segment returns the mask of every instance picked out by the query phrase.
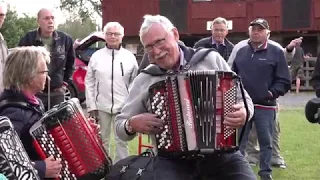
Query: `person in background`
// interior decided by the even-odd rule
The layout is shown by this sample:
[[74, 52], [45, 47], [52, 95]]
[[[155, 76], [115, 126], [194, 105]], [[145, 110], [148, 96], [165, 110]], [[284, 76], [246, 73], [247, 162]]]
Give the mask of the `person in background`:
[[[5, 61], [6, 58], [8, 54], [8, 49], [6, 43], [2, 34], [0, 32], [0, 92], [4, 91], [3, 90], [2, 80], [3, 78], [2, 71], [3, 73], [3, 68]], [[0, 28], [1, 28], [3, 24], [6, 17], [7, 9], [7, 4], [3, 2], [0, 2]]]
[[[49, 9], [44, 8], [39, 11], [37, 15], [38, 29], [28, 32], [19, 42], [18, 46], [43, 46], [50, 52], [51, 60], [49, 67], [49, 75], [51, 79], [50, 83], [51, 84], [47, 83], [44, 91], [38, 93], [37, 95], [43, 102], [46, 110], [66, 100], [64, 96], [66, 87], [72, 82], [72, 73], [73, 75], [75, 56], [73, 46], [73, 41], [71, 37], [67, 34], [61, 31], [55, 30], [55, 17], [53, 11]], [[48, 105], [48, 100], [50, 97], [50, 105]], [[49, 97], [48, 91], [50, 91], [50, 95]]]
[[205, 38], [202, 39], [195, 43], [194, 48], [201, 48], [199, 47], [208, 48], [212, 48], [216, 49], [223, 58], [227, 61], [232, 51], [234, 46], [226, 37], [228, 33], [227, 21], [225, 18], [219, 17], [212, 21], [212, 27], [211, 25], [212, 31], [211, 29], [212, 36]]
[[[90, 116], [98, 120], [100, 126], [102, 142], [105, 149], [110, 155], [110, 135], [115, 116], [120, 113], [121, 110], [129, 93], [129, 90], [131, 83], [137, 74], [138, 66], [135, 56], [129, 51], [122, 47], [121, 43], [124, 36], [124, 28], [119, 22], [110, 22], [105, 25], [104, 30], [106, 43], [106, 47], [97, 51], [91, 56], [85, 79], [86, 93], [86, 99], [87, 109]], [[127, 142], [122, 140], [115, 133], [116, 149], [114, 162], [127, 157], [128, 155], [128, 146]], [[112, 131], [116, 131], [114, 127]]]

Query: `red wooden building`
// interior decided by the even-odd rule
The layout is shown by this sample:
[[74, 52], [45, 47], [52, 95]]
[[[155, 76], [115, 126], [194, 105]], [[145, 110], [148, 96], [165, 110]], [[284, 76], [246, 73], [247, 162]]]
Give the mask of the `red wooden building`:
[[265, 18], [269, 23], [272, 33], [271, 37], [283, 45], [287, 44], [293, 37], [304, 36], [304, 41], [303, 46], [306, 51], [310, 52], [314, 55], [316, 55], [320, 46], [320, 0], [103, 0], [103, 24], [109, 21], [119, 21], [125, 28], [125, 44], [139, 44], [138, 30], [141, 24], [143, 15], [148, 14], [160, 14], [169, 18], [175, 25], [181, 34], [181, 38], [187, 45], [192, 46], [194, 42], [203, 37], [211, 35], [207, 27], [207, 22], [211, 21], [215, 18], [220, 16], [225, 18], [231, 22], [232, 28], [229, 32], [228, 38], [235, 43], [243, 39], [247, 38], [247, 33], [249, 22], [258, 17]]

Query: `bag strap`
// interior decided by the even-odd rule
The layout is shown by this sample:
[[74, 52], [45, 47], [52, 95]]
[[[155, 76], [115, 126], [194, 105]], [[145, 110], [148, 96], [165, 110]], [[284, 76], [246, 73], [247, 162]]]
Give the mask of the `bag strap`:
[[22, 108], [25, 109], [29, 109], [30, 107], [28, 103], [24, 101], [21, 101], [13, 99], [5, 99], [1, 101], [0, 102], [0, 112], [7, 108], [12, 107]]

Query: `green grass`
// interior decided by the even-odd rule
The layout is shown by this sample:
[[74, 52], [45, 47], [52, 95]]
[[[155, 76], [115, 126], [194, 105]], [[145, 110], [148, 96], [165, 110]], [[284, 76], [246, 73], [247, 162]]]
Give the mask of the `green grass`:
[[[281, 136], [281, 155], [284, 157], [287, 164], [287, 169], [273, 169], [273, 176], [275, 180], [320, 180], [320, 125], [316, 124], [311, 124], [305, 119], [303, 110], [302, 109], [290, 110], [281, 110], [280, 114]], [[137, 154], [138, 148], [138, 140], [137, 138], [130, 142], [129, 141], [130, 154]], [[144, 138], [144, 143], [148, 143], [147, 138]], [[254, 170], [257, 174], [258, 168], [254, 168]]]

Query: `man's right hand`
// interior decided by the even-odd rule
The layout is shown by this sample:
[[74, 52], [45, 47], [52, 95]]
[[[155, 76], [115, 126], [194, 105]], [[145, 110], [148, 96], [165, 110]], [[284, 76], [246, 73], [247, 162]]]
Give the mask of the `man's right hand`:
[[160, 119], [154, 114], [147, 113], [143, 113], [132, 117], [132, 118], [130, 121], [130, 126], [131, 126], [133, 131], [135, 132], [147, 134], [157, 134], [163, 127], [163, 121]]
[[93, 110], [88, 112], [89, 114], [89, 118], [91, 118], [95, 119], [96, 122], [98, 122], [98, 110]]
[[55, 160], [53, 156], [51, 156], [49, 157], [44, 160], [46, 165], [46, 169], [45, 176], [47, 178], [56, 178], [60, 175], [61, 167], [62, 169], [61, 160]]

